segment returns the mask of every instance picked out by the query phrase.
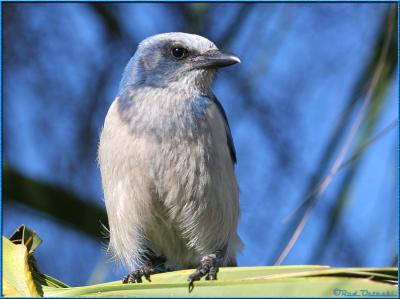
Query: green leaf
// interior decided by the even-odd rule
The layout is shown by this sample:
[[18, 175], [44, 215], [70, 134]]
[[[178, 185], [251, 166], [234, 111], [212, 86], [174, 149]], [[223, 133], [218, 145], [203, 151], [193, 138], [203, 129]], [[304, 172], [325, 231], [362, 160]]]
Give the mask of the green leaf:
[[3, 254], [2, 265], [3, 268], [2, 291], [3, 296], [37, 296], [41, 295], [40, 291], [37, 287], [31, 273], [31, 270], [28, 263], [28, 258], [29, 254], [26, 246], [22, 244], [15, 244], [3, 236], [2, 241], [2, 250]]
[[263, 297], [267, 296], [280, 297], [321, 297], [337, 295], [341, 292], [358, 293], [361, 297], [362, 291], [377, 294], [383, 294], [397, 296], [397, 268], [332, 268], [325, 266], [278, 266], [276, 267], [252, 267], [222, 268], [217, 281], [207, 281], [203, 280], [195, 283], [195, 287], [192, 293], [188, 293], [188, 285], [186, 280], [193, 270], [185, 270], [154, 275], [152, 277], [152, 282], [145, 282], [138, 284], [125, 285], [120, 282], [115, 282], [83, 287], [60, 289], [44, 288], [44, 295], [54, 297], [76, 296], [107, 297], [113, 296], [122, 297], [247, 297]]
[[35, 233], [22, 225], [12, 236], [13, 242], [3, 237], [3, 296], [26, 296], [67, 297], [83, 296], [96, 297], [237, 297], [316, 297], [339, 296], [351, 294], [355, 296], [374, 296], [397, 297], [397, 281], [398, 277], [397, 268], [333, 268], [326, 266], [311, 265], [293, 266], [249, 267], [221, 268], [216, 282], [203, 280], [196, 282], [194, 290], [189, 294], [187, 278], [194, 270], [184, 270], [153, 275], [151, 278], [152, 282], [145, 281], [139, 284], [123, 284], [119, 281], [80, 287], [70, 287], [54, 278], [40, 273], [33, 263], [33, 252], [41, 242]]
[[31, 254], [35, 251], [37, 247], [39, 247], [42, 242], [41, 238], [33, 231], [28, 228], [24, 225], [22, 225], [10, 236], [9, 240], [15, 244], [22, 244], [26, 246], [29, 253], [30, 254]]
[[21, 225], [8, 239], [3, 236], [2, 241], [3, 247], [3, 285], [2, 294], [5, 296], [38, 296], [43, 295], [42, 286], [48, 286], [53, 288], [62, 287], [68, 287], [67, 285], [49, 276], [41, 274], [38, 269], [37, 263], [32, 254], [39, 247], [42, 242], [41, 238], [32, 230], [31, 230], [24, 225]]

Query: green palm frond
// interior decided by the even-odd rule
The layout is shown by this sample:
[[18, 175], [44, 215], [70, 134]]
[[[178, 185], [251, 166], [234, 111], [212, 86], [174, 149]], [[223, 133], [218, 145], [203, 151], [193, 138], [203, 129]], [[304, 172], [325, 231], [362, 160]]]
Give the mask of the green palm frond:
[[78, 296], [101, 297], [241, 297], [301, 297], [352, 296], [389, 296], [397, 297], [398, 269], [394, 267], [380, 268], [332, 268], [328, 266], [309, 265], [289, 266], [254, 267], [221, 268], [218, 281], [200, 281], [195, 283], [195, 287], [192, 293], [188, 293], [188, 285], [186, 279], [193, 270], [184, 270], [153, 275], [152, 282], [144, 282], [140, 284], [123, 284], [119, 281], [80, 287], [71, 287], [47, 275], [40, 273], [33, 257], [33, 252], [41, 242], [40, 238], [32, 231], [22, 225], [10, 239], [3, 237], [3, 296], [73, 297]]

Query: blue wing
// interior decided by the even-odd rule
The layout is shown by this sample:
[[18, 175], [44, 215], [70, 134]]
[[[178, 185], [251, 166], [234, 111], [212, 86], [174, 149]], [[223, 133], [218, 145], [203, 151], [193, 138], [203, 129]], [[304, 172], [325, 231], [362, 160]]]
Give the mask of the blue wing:
[[212, 100], [216, 105], [224, 120], [226, 133], [227, 137], [227, 145], [228, 145], [232, 160], [232, 161], [235, 165], [237, 163], [236, 152], [232, 137], [231, 132], [226, 114], [223, 107], [216, 97], [213, 95], [211, 98]]

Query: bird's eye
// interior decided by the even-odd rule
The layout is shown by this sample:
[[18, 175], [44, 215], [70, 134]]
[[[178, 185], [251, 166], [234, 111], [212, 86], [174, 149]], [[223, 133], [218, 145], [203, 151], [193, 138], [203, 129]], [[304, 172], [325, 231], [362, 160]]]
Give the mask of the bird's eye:
[[178, 46], [174, 47], [173, 46], [171, 53], [172, 51], [172, 55], [177, 59], [181, 59], [186, 58], [188, 54], [188, 50], [182, 47], [176, 47]]

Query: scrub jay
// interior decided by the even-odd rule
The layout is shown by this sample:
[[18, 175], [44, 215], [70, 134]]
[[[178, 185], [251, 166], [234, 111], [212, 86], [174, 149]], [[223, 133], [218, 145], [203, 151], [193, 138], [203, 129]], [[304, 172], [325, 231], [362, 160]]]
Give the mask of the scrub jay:
[[218, 266], [236, 266], [236, 253], [243, 245], [237, 233], [239, 213], [239, 190], [235, 176], [236, 154], [226, 114], [211, 89], [217, 69], [241, 62], [237, 56], [219, 50], [210, 40], [197, 35], [182, 33], [166, 33], [149, 37], [139, 44], [136, 52], [125, 68], [117, 97], [109, 109], [100, 138], [98, 157], [109, 224], [110, 243], [109, 248], [116, 259], [133, 271], [122, 279], [124, 283], [142, 282], [142, 276], [150, 281], [150, 274], [171, 270], [198, 268], [188, 278], [189, 290], [193, 290], [193, 282], [204, 277], [211, 280], [217, 279]]

